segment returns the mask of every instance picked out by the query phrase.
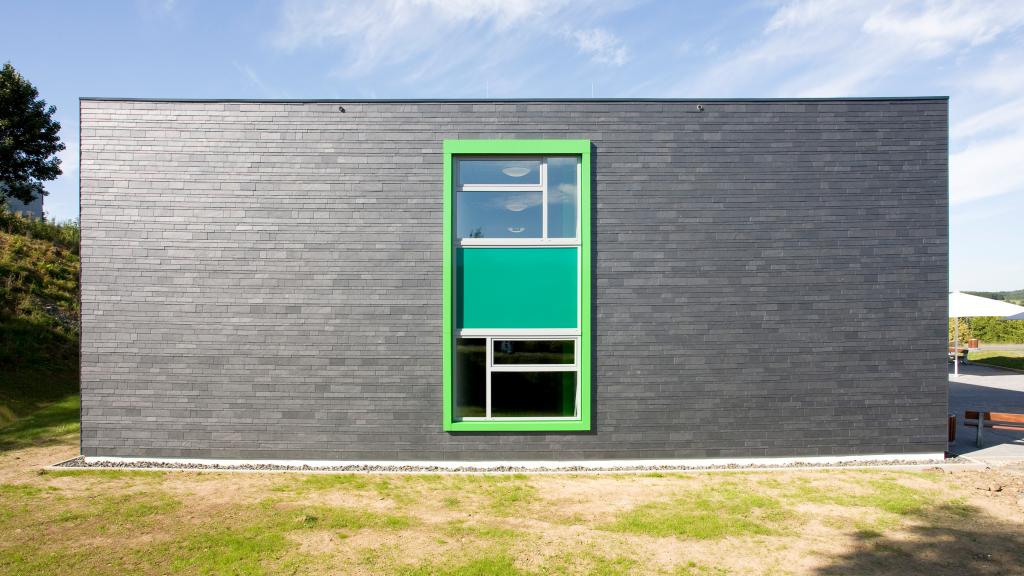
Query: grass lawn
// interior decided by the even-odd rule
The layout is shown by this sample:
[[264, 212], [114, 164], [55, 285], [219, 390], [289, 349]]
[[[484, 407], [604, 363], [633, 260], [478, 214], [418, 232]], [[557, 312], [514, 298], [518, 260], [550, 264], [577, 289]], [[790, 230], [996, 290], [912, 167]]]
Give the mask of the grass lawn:
[[441, 575], [657, 574], [670, 575], [868, 574], [987, 575], [1019, 573], [1024, 561], [1024, 468], [953, 472], [874, 470], [558, 475], [392, 475], [90, 471], [43, 471], [40, 467], [77, 454], [76, 400], [72, 397], [0, 431], [0, 528], [0, 574], [386, 574]]
[[986, 351], [970, 352], [968, 357], [971, 362], [1021, 370], [1024, 370], [1024, 352], [991, 350], [993, 351]]

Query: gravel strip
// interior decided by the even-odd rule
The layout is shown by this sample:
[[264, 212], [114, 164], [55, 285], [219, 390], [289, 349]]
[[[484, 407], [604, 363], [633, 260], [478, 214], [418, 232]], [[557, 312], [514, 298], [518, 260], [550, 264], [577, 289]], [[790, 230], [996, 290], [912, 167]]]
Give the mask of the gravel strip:
[[361, 464], [324, 466], [241, 463], [231, 465], [151, 461], [98, 461], [88, 462], [80, 456], [49, 467], [56, 469], [108, 469], [183, 470], [218, 471], [314, 472], [451, 473], [481, 472], [502, 473], [587, 472], [622, 472], [785, 469], [800, 468], [867, 468], [901, 466], [931, 466], [968, 463], [960, 458], [948, 458], [942, 463], [931, 460], [884, 460], [867, 462], [854, 460], [829, 463], [814, 463], [800, 462], [772, 464], [681, 465], [619, 466], [558, 466], [530, 467], [510, 465], [504, 466], [477, 466], [467, 465], [454, 467], [411, 465], [379, 465]]

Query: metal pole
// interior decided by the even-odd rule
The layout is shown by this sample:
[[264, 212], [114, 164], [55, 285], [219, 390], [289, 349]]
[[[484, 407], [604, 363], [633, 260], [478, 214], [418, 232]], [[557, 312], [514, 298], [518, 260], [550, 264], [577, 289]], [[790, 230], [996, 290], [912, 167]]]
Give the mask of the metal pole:
[[983, 442], [982, 438], [983, 436], [983, 432], [984, 424], [986, 413], [978, 411], [978, 423], [976, 439], [976, 447], [981, 449]]

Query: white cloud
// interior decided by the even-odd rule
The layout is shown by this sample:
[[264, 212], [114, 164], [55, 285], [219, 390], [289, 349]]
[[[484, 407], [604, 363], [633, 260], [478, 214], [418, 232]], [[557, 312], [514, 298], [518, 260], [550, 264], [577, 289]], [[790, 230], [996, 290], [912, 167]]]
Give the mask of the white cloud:
[[863, 25], [863, 30], [869, 34], [889, 37], [905, 45], [912, 44], [925, 56], [943, 55], [960, 44], [975, 46], [989, 42], [1004, 31], [1019, 26], [1024, 19], [1024, 4], [1016, 0], [1012, 2], [934, 2], [908, 10], [905, 5], [898, 8], [888, 5], [870, 15]]
[[628, 50], [620, 38], [608, 31], [600, 28], [571, 31], [569, 34], [574, 41], [579, 52], [590, 56], [591, 60], [597, 63], [621, 66], [628, 61]]
[[839, 0], [804, 0], [790, 2], [783, 5], [774, 13], [765, 28], [766, 32], [770, 32], [795, 27], [804, 27], [818, 24], [825, 20], [833, 18], [838, 14], [846, 10], [847, 2]]
[[520, 194], [507, 194], [497, 198], [494, 205], [500, 208], [513, 212], [520, 212], [538, 206], [542, 204], [541, 194], [537, 193], [522, 193]]
[[577, 191], [577, 187], [575, 183], [562, 183], [550, 191], [550, 200], [554, 203], [564, 203], [575, 202]]
[[1020, 95], [1024, 90], [1024, 46], [1019, 41], [1017, 46], [1010, 50], [1002, 51], [991, 56], [983, 68], [971, 72], [963, 78], [965, 86], [974, 91], [977, 96], [992, 96], [1003, 97]]
[[516, 2], [502, 2], [495, 0], [384, 0], [373, 2], [356, 2], [323, 0], [315, 1], [292, 1], [285, 7], [283, 27], [276, 39], [276, 45], [288, 51], [308, 46], [345, 45], [349, 72], [355, 74], [367, 72], [380, 65], [398, 63], [440, 48], [462, 27], [481, 26], [496, 30], [504, 30], [530, 17], [540, 19], [540, 10], [549, 4], [536, 0], [527, 0]]
[[1024, 131], [970, 145], [965, 149], [950, 156], [950, 203], [955, 205], [1012, 192], [1024, 190], [1024, 170], [1021, 170], [1021, 161], [1024, 154]]
[[[950, 133], [951, 140], [956, 141], [1019, 130], [1024, 124], [1024, 98], [1019, 98], [998, 106], [984, 110], [961, 121], [952, 126]], [[1021, 150], [1021, 155], [1024, 156], [1024, 150]]]
[[[943, 0], [924, 3], [850, 0], [815, 1], [785, 2], [773, 12], [761, 34], [709, 66], [710, 71], [697, 80], [696, 85], [712, 95], [751, 95], [750, 88], [763, 92], [768, 87], [769, 95], [792, 96], [839, 96], [862, 95], [916, 62], [928, 61], [979, 46], [1024, 25], [1024, 3], [1017, 0], [978, 2]], [[690, 81], [685, 88], [692, 90], [694, 83]]]
[[[490, 69], [498, 80], [508, 76], [499, 64], [514, 61], [539, 38], [571, 42], [580, 53], [599, 63], [619, 65], [626, 61], [628, 51], [621, 39], [600, 28], [571, 28], [567, 34], [559, 23], [567, 21], [588, 21], [587, 10], [596, 14], [612, 9], [590, 3], [570, 3], [566, 0], [384, 0], [373, 2], [355, 2], [347, 0], [292, 0], [284, 9], [281, 27], [274, 40], [275, 46], [286, 51], [308, 48], [340, 50], [338, 73], [343, 76], [360, 76], [378, 72], [381, 67], [408, 64], [414, 67], [408, 79], [418, 82], [458, 71], [470, 70], [485, 75]], [[524, 63], [517, 61], [517, 70]]]
[[257, 73], [248, 65], [235, 61], [231, 62], [238, 72], [242, 74], [245, 79], [260, 92], [261, 97], [278, 98], [287, 97], [282, 91], [264, 81], [262, 77]]

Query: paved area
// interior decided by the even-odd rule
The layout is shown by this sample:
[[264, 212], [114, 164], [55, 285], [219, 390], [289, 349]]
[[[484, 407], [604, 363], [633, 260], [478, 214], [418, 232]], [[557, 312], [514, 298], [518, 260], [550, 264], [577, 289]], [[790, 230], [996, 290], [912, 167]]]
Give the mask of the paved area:
[[983, 448], [975, 447], [976, 429], [963, 426], [964, 410], [1013, 412], [1024, 414], [1024, 374], [975, 364], [961, 365], [959, 377], [954, 377], [951, 363], [949, 369], [949, 412], [957, 417], [958, 426], [956, 442], [950, 444], [949, 452], [994, 464], [1001, 464], [1013, 461], [1024, 462], [1024, 432], [996, 431], [985, 429], [983, 436]]
[[981, 343], [978, 349], [981, 351], [1009, 351], [1024, 352], [1024, 344], [989, 344]]

